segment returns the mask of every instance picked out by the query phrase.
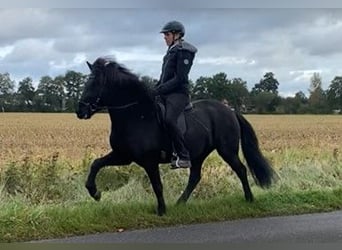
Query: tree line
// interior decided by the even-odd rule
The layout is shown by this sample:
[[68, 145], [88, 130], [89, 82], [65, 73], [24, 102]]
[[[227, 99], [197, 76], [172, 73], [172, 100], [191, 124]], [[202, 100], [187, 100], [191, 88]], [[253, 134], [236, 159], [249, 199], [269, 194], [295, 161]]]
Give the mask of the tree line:
[[[220, 101], [227, 101], [229, 106], [240, 112], [249, 113], [263, 113], [296, 114], [312, 113], [318, 114], [341, 113], [342, 107], [342, 76], [336, 76], [325, 91], [322, 87], [322, 79], [319, 73], [314, 73], [310, 80], [309, 96], [307, 96], [301, 91], [297, 92], [294, 97], [281, 97], [278, 92], [279, 83], [273, 72], [267, 72], [250, 91], [247, 87], [247, 82], [240, 78], [229, 79], [225, 73], [221, 72], [209, 77], [200, 77], [195, 81], [190, 81], [190, 90], [192, 100], [207, 98], [216, 99]], [[5, 112], [74, 112], [81, 94], [85, 82], [88, 76], [82, 73], [74, 71], [68, 71], [64, 74], [53, 78], [47, 75], [40, 78], [38, 84], [34, 84], [31, 77], [27, 77], [23, 79], [16, 84], [11, 78], [9, 73], [0, 73], [0, 111]], [[156, 84], [157, 80], [147, 76], [141, 76], [140, 79], [150, 85]]]
[[36, 88], [35, 88], [31, 77], [27, 77], [18, 82], [17, 87], [13, 80], [11, 80], [9, 73], [0, 74], [0, 107], [2, 111], [14, 112], [18, 111], [23, 112], [74, 112], [86, 79], [88, 76], [79, 72], [71, 71], [67, 71], [65, 75], [61, 75], [54, 78], [47, 76], [41, 77]]

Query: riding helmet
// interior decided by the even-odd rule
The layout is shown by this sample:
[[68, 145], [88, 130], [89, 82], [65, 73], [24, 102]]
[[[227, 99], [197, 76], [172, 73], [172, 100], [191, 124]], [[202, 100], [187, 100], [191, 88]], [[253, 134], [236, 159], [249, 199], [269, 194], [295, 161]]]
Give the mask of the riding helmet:
[[171, 32], [172, 33], [180, 33], [180, 34], [182, 38], [185, 34], [185, 30], [184, 26], [181, 22], [177, 21], [171, 21], [165, 24], [160, 32], [161, 33]]

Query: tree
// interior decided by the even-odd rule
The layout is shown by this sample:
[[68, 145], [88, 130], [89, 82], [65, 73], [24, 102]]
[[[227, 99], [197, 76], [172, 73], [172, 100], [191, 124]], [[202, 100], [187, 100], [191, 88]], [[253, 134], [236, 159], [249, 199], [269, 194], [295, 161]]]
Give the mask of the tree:
[[295, 104], [298, 108], [297, 112], [295, 113], [300, 113], [300, 114], [309, 112], [308, 111], [308, 99], [304, 93], [305, 92], [300, 91], [296, 93], [294, 98], [295, 102]]
[[249, 92], [247, 88], [247, 82], [242, 80], [241, 78], [235, 78], [231, 80], [227, 86], [226, 95], [226, 99], [228, 99], [231, 106], [235, 108], [235, 110], [238, 110], [245, 111], [246, 107], [249, 103]]
[[54, 110], [53, 109], [53, 97], [50, 92], [51, 91], [52, 81], [53, 81], [51, 77], [49, 76], [42, 76], [40, 80], [37, 89], [35, 99], [35, 105], [38, 110], [46, 112]]
[[254, 94], [257, 94], [263, 92], [269, 92], [274, 94], [278, 94], [278, 88], [279, 84], [278, 80], [274, 78], [274, 74], [271, 72], [267, 72], [260, 81], [259, 83], [256, 83], [252, 90], [253, 95]]
[[33, 103], [35, 95], [35, 90], [33, 86], [33, 83], [32, 78], [28, 77], [26, 77], [18, 83], [18, 89], [17, 93], [18, 99], [18, 106], [17, 108], [21, 111], [33, 111]]
[[257, 113], [270, 113], [276, 111], [276, 106], [280, 103], [280, 99], [279, 96], [274, 93], [265, 91], [263, 92], [262, 92], [252, 96], [252, 103], [253, 103]]
[[332, 109], [337, 109], [342, 110], [342, 76], [336, 76], [331, 82], [331, 83], [328, 88], [327, 93], [327, 99], [329, 104]]
[[295, 94], [295, 99], [299, 101], [300, 103], [305, 104], [308, 102], [308, 99], [304, 93], [305, 92], [300, 91]]
[[12, 96], [14, 92], [15, 82], [12, 80], [11, 79], [9, 73], [5, 72], [7, 73], [1, 74], [0, 72], [0, 111], [4, 111], [8, 108], [6, 107], [10, 107], [13, 100], [14, 99], [10, 97]]
[[305, 113], [307, 110], [307, 99], [305, 95], [302, 91], [298, 92], [297, 92], [294, 97], [290, 97], [282, 98], [281, 99], [280, 105], [278, 106], [277, 111], [280, 113], [292, 114], [296, 114]]
[[196, 100], [199, 99], [206, 99], [211, 97], [209, 91], [211, 78], [202, 76], [196, 80], [192, 90], [192, 98]]
[[309, 91], [312, 92], [314, 92], [316, 89], [321, 88], [322, 88], [322, 78], [318, 72], [314, 72], [311, 78], [310, 79], [310, 87]]
[[219, 73], [214, 75], [212, 78], [210, 89], [211, 95], [213, 99], [222, 100], [226, 98], [227, 98], [228, 93], [228, 89], [229, 81], [226, 74], [222, 72]]
[[197, 79], [195, 85], [192, 90], [193, 98], [196, 99], [203, 99], [207, 98], [221, 100], [227, 97], [229, 79], [228, 81], [227, 76], [225, 73], [221, 72], [221, 73], [216, 74], [211, 77], [201, 77]]
[[310, 109], [310, 112], [315, 113], [323, 113], [327, 112], [326, 97], [324, 92], [322, 88], [322, 79], [319, 73], [315, 72], [311, 78], [311, 82], [309, 91], [310, 93], [309, 99], [308, 101]]
[[56, 77], [55, 77], [52, 83], [52, 88], [54, 99], [55, 111], [61, 111], [65, 110], [65, 97], [66, 99], [65, 91], [64, 82], [65, 84], [64, 78], [65, 77], [61, 75]]
[[76, 108], [78, 102], [81, 96], [81, 92], [82, 90], [87, 76], [82, 74], [83, 73], [72, 71], [67, 71], [64, 78], [64, 84], [66, 92], [66, 110], [70, 112], [74, 112]]
[[280, 103], [280, 98], [278, 95], [278, 88], [279, 84], [278, 80], [274, 78], [274, 74], [271, 72], [267, 72], [260, 81], [259, 83], [256, 83], [251, 92], [251, 97], [253, 106], [255, 107], [257, 112], [261, 113], [265, 113], [273, 112], [276, 110], [276, 106]]

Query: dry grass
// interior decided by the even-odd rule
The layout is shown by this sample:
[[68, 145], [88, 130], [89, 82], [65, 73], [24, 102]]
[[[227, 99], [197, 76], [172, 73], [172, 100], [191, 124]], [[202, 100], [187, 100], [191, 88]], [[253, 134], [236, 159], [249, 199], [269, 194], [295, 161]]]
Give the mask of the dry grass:
[[28, 157], [32, 159], [44, 158], [58, 154], [60, 158], [70, 160], [77, 160], [82, 159], [88, 148], [93, 153], [97, 155], [106, 153], [109, 149], [108, 137], [110, 130], [110, 125], [108, 116], [104, 114], [94, 116], [91, 120], [85, 121], [78, 120], [74, 114], [50, 114], [28, 113], [11, 113], [7, 114], [0, 114], [0, 166], [7, 162], [20, 161]]
[[[107, 114], [100, 114], [96, 115], [90, 120], [86, 121], [78, 120], [74, 114], [48, 114], [26, 113], [0, 113], [0, 166], [11, 161], [20, 161], [28, 157], [37, 159], [47, 157], [58, 154], [60, 158], [71, 161], [81, 159], [88, 149], [93, 155], [101, 155], [106, 153], [110, 149], [108, 139], [110, 131], [110, 122]], [[308, 153], [307, 157], [319, 156], [323, 154], [331, 154], [335, 157], [339, 157], [342, 149], [342, 116], [325, 116], [305, 115], [299, 116], [283, 115], [279, 116], [271, 115], [246, 115], [247, 119], [251, 122], [257, 133], [262, 150], [267, 154], [280, 154], [290, 150], [295, 150]]]
[[332, 153], [337, 150], [338, 151], [342, 149], [342, 116], [335, 115], [278, 115], [248, 115], [247, 117], [254, 127], [259, 138], [261, 148], [268, 152], [283, 152], [289, 149], [295, 149], [301, 151], [309, 151], [313, 154], [328, 152]]

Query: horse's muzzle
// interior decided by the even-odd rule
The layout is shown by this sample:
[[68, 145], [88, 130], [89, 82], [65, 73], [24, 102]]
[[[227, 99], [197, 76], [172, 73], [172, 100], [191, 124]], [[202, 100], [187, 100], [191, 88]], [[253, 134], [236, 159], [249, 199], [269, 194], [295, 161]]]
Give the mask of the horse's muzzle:
[[90, 119], [94, 112], [94, 111], [91, 107], [91, 105], [86, 103], [80, 102], [79, 103], [77, 111], [76, 109], [76, 114], [79, 119]]
[[83, 114], [76, 112], [78, 113], [76, 113], [78, 118], [81, 119], [88, 119], [91, 117], [87, 114]]

